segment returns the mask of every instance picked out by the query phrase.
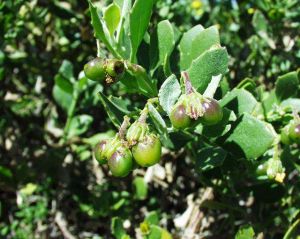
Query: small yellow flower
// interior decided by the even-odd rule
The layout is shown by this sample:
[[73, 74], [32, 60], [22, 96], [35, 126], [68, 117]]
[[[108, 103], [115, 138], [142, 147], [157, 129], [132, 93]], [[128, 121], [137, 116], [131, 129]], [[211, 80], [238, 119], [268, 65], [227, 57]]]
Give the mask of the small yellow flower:
[[248, 14], [252, 14], [256, 11], [255, 10], [254, 8], [248, 8], [247, 12], [248, 10]]
[[203, 4], [202, 3], [200, 0], [193, 0], [192, 4], [191, 2], [191, 6], [193, 9], [197, 9], [196, 10], [201, 8]]
[[285, 177], [285, 173], [277, 173], [275, 177], [275, 181], [280, 182], [278, 183], [283, 183], [283, 181]]

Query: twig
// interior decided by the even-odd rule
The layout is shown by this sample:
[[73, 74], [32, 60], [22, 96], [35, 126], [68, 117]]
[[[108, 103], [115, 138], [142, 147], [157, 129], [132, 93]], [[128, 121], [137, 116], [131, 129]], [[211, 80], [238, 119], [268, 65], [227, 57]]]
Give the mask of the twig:
[[126, 132], [127, 129], [130, 123], [130, 120], [128, 116], [124, 116], [124, 118], [123, 122], [120, 127], [118, 134], [120, 138], [120, 139], [124, 139]]
[[55, 216], [55, 222], [58, 226], [62, 233], [64, 237], [64, 238], [69, 239], [75, 239], [77, 238], [73, 235], [71, 233], [67, 228], [67, 222], [63, 217], [63, 216], [62, 212], [58, 211]]

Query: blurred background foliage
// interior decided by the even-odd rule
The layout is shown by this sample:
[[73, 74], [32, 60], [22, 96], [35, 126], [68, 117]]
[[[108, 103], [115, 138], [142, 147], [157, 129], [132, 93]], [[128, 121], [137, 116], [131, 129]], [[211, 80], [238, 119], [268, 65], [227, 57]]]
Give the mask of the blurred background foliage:
[[[106, 170], [100, 169], [92, 159], [91, 149], [99, 140], [112, 135], [114, 129], [97, 97], [97, 92], [103, 90], [101, 86], [89, 81], [80, 73], [84, 64], [96, 55], [97, 49], [91, 25], [87, 1], [71, 0], [65, 1], [29, 0], [6, 0], [0, 2], [0, 169], [0, 236], [6, 238], [111, 238], [113, 233], [117, 238], [122, 223], [129, 234], [134, 235], [135, 231], [143, 221], [157, 224], [159, 219], [161, 225], [174, 233], [174, 217], [186, 209], [187, 196], [192, 193], [203, 194], [202, 182], [193, 169], [194, 165], [186, 153], [167, 153], [163, 159], [161, 168], [166, 174], [165, 180], [159, 179], [146, 185], [141, 178], [146, 172], [142, 170], [138, 171], [133, 176], [120, 180], [108, 176]], [[300, 5], [298, 0], [226, 1], [214, 0], [157, 0], [152, 21], [154, 23], [167, 18], [183, 31], [197, 24], [201, 24], [206, 27], [216, 24], [220, 31], [222, 45], [226, 46], [231, 58], [228, 72], [226, 78], [231, 86], [235, 86], [248, 76], [267, 89], [272, 89], [278, 76], [298, 68], [300, 64]], [[272, 210], [279, 207], [277, 197], [272, 197], [269, 204], [256, 204], [252, 208], [242, 209], [235, 205], [252, 204], [246, 201], [248, 195], [242, 192], [233, 192], [233, 188], [220, 185], [216, 189], [220, 194], [222, 204], [206, 206], [216, 208], [206, 212], [207, 226], [202, 229], [207, 238], [232, 238], [241, 224], [248, 221], [256, 222], [258, 231], [265, 232], [268, 238], [281, 238], [286, 229], [285, 224], [297, 215], [300, 201], [298, 190], [286, 196], [281, 204], [283, 210]], [[129, 97], [125, 108], [139, 106], [145, 99], [135, 95]], [[106, 90], [106, 94], [121, 95], [125, 93], [122, 87], [117, 85]], [[278, 198], [282, 198], [282, 188], [273, 188]], [[169, 176], [168, 169], [172, 167], [181, 169]], [[111, 1], [97, 1], [101, 8]], [[68, 116], [76, 112], [76, 117], [70, 121]], [[146, 219], [146, 213], [150, 211], [155, 211]], [[102, 56], [108, 54], [103, 47]], [[141, 224], [140, 231], [148, 224]], [[216, 237], [209, 237], [211, 230]], [[126, 219], [123, 223], [117, 218]]]

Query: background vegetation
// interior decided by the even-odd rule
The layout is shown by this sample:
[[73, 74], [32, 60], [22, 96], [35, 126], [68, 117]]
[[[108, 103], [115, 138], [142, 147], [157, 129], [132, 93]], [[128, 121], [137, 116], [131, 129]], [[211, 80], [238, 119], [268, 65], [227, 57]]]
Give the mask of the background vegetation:
[[[252, 167], [247, 164], [226, 159], [221, 171], [218, 167], [203, 172], [199, 170], [191, 151], [187, 150], [165, 151], [161, 163], [156, 169], [162, 173], [150, 176], [153, 171], [140, 169], [125, 179], [112, 178], [106, 168], [100, 168], [92, 158], [91, 150], [98, 141], [114, 134], [115, 129], [97, 95], [102, 90], [106, 95], [127, 96], [125, 104], [128, 110], [135, 107], [141, 108], [145, 102], [145, 97], [134, 94], [128, 96], [125, 87], [117, 84], [107, 89], [86, 79], [81, 72], [84, 64], [98, 53], [87, 2], [75, 0], [63, 1], [30, 0], [7, 0], [0, 2], [0, 175], [0, 235], [4, 238], [119, 238], [125, 228], [127, 233], [134, 238], [147, 224], [158, 224], [175, 237], [199, 235], [204, 238], [233, 238], [237, 232], [252, 238], [254, 234], [262, 238], [282, 238], [288, 229], [299, 222], [299, 151], [296, 146], [285, 150], [282, 157], [286, 170], [286, 183], [265, 182], [257, 185], [250, 184], [249, 175], [240, 175]], [[182, 32], [198, 24], [208, 27], [216, 24], [219, 28], [222, 45], [226, 47], [230, 56], [229, 69], [217, 94], [222, 95], [226, 90], [247, 83], [246, 89], [254, 94], [257, 99], [271, 99], [273, 94], [276, 80], [288, 72], [297, 71], [300, 61], [300, 6], [298, 0], [224, 1], [157, 0], [154, 8], [149, 31], [153, 31], [157, 22], [168, 18]], [[277, 108], [268, 119], [278, 130], [287, 123], [291, 116], [282, 115]], [[188, 224], [182, 228], [176, 219], [189, 208], [194, 211]], [[110, 1], [97, 1], [99, 7], [108, 5]], [[104, 57], [110, 55], [103, 46], [100, 54]], [[297, 88], [293, 98], [300, 97]], [[187, 148], [196, 148], [200, 145], [191, 145]], [[263, 98], [261, 92], [268, 94]], [[67, 91], [61, 92], [60, 87]], [[69, 116], [76, 113], [76, 117]]]

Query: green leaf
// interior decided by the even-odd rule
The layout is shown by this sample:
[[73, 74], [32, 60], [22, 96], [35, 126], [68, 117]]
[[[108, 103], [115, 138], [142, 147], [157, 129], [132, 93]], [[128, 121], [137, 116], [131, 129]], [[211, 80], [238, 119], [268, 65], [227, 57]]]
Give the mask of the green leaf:
[[235, 239], [254, 239], [255, 233], [253, 229], [250, 225], [247, 225], [240, 227], [239, 231], [237, 233], [236, 232]]
[[78, 136], [84, 133], [88, 130], [90, 126], [93, 121], [93, 117], [89, 115], [81, 114], [83, 115], [78, 115], [73, 117], [71, 120], [70, 125], [68, 129], [68, 138], [70, 138], [74, 136]]
[[165, 80], [160, 89], [158, 95], [160, 104], [165, 112], [167, 112], [168, 116], [170, 114], [173, 106], [175, 104], [181, 93], [181, 88], [179, 83], [175, 75], [171, 75]]
[[89, 4], [90, 13], [91, 13], [92, 24], [95, 34], [96, 38], [104, 43], [109, 50], [114, 56], [118, 58], [119, 56], [120, 55], [116, 52], [115, 51], [111, 45], [104, 31], [103, 23], [102, 22], [98, 14], [97, 9], [92, 3], [91, 0], [88, 0]]
[[225, 140], [226, 147], [240, 156], [245, 157], [248, 159], [255, 159], [265, 153], [270, 147], [273, 143], [277, 135], [275, 131], [271, 125], [259, 120], [252, 116], [247, 113], [245, 113], [238, 121], [236, 125], [229, 133], [230, 133], [229, 137]]
[[224, 74], [226, 72], [228, 63], [228, 55], [226, 49], [218, 46], [216, 46], [207, 51], [206, 51], [201, 55], [193, 61], [190, 67], [187, 71], [189, 74], [192, 84], [195, 89], [201, 93], [203, 93], [207, 87], [210, 82], [211, 82], [212, 76], [216, 76], [220, 74]]
[[157, 91], [156, 82], [148, 76], [146, 71], [145, 70], [145, 69], [138, 65], [132, 64], [128, 64], [127, 67], [125, 74], [121, 80], [121, 81], [127, 88], [128, 92], [133, 93], [139, 93], [144, 95], [150, 98], [157, 96]]
[[283, 239], [289, 239], [298, 238], [299, 234], [300, 233], [297, 233], [299, 229], [300, 225], [300, 220], [299, 217], [296, 221], [295, 219], [295, 222], [289, 227], [284, 236]]
[[147, 198], [148, 191], [148, 187], [146, 182], [145, 182], [143, 177], [135, 177], [134, 181], [133, 179], [134, 193], [135, 198], [139, 200], [143, 200]]
[[237, 118], [235, 114], [232, 110], [230, 110], [225, 107], [223, 107], [223, 117], [221, 121], [215, 125], [209, 126], [203, 126], [202, 133], [204, 135], [207, 137], [211, 138], [223, 136], [224, 135], [231, 129], [232, 125], [231, 125]]
[[64, 109], [65, 112], [68, 112], [69, 108], [72, 103], [73, 99], [73, 86], [70, 81], [63, 77], [63, 76], [59, 74], [55, 76], [55, 84], [52, 93], [54, 98], [56, 102], [60, 107]]
[[300, 99], [292, 98], [288, 98], [290, 99], [287, 99], [281, 102], [280, 106], [283, 108], [289, 109], [288, 108], [292, 110], [290, 111], [294, 110], [300, 112]]
[[125, 59], [129, 59], [131, 52], [131, 46], [130, 33], [129, 35], [130, 29], [130, 19], [129, 21], [130, 10], [132, 5], [132, 1], [130, 0], [122, 0], [122, 4], [119, 4], [120, 8], [122, 8], [121, 15], [121, 21], [118, 27], [117, 32], [116, 39], [118, 47], [118, 51], [122, 54], [124, 60]]
[[170, 69], [169, 62], [169, 58], [174, 48], [175, 44], [175, 38], [173, 28], [171, 24], [168, 20], [164, 20], [164, 21], [159, 22], [157, 28], [158, 44], [159, 58], [159, 62], [158, 62], [156, 67], [163, 65], [165, 70], [165, 75], [169, 75], [170, 74], [169, 67]]
[[268, 32], [268, 25], [269, 23], [261, 11], [257, 10], [256, 10], [253, 16], [252, 23], [253, 26], [257, 33], [272, 49], [276, 49], [275, 43], [274, 40], [269, 37]]
[[64, 60], [61, 65], [58, 72], [65, 78], [68, 80], [70, 80], [72, 83], [72, 79], [74, 81], [73, 69], [73, 65], [70, 61], [66, 60]]
[[7, 104], [12, 112], [17, 115], [23, 117], [25, 117], [30, 116], [35, 114], [37, 108], [41, 106], [42, 102], [39, 98], [35, 98], [28, 96], [30, 95], [26, 95], [24, 96], [19, 98], [15, 100], [11, 100], [7, 101]]
[[267, 32], [268, 24], [268, 23], [265, 17], [261, 11], [257, 10], [256, 10], [253, 16], [252, 23], [252, 24], [257, 32], [262, 31]]
[[7, 179], [12, 179], [13, 177], [13, 175], [10, 169], [6, 167], [0, 165], [0, 174], [1, 178], [3, 177]]
[[161, 132], [165, 132], [167, 127], [165, 122], [159, 113], [153, 105], [149, 103], [148, 106], [149, 111], [150, 115], [152, 118], [154, 122], [157, 127], [157, 129]]
[[145, 221], [149, 223], [151, 225], [158, 225], [159, 223], [159, 217], [157, 212], [155, 211], [150, 212], [147, 216], [146, 215]]
[[296, 71], [293, 71], [279, 77], [278, 78], [276, 81], [276, 87], [275, 89], [276, 97], [281, 101], [288, 98], [296, 96], [298, 91], [299, 83], [298, 75]]
[[233, 89], [233, 90], [226, 94], [220, 102], [221, 107], [227, 107], [227, 108], [232, 110], [238, 115], [240, 115], [246, 112], [248, 113], [252, 113], [258, 103], [257, 101], [251, 93], [243, 89]]
[[244, 89], [252, 93], [255, 92], [256, 88], [256, 84], [255, 81], [249, 78], [246, 78], [240, 82], [236, 87], [236, 88], [243, 89]]
[[180, 69], [182, 70], [186, 70], [190, 65], [193, 59], [192, 60], [190, 56], [193, 40], [205, 29], [200, 25], [196, 25], [185, 33], [183, 35], [179, 45], [180, 55]]
[[117, 127], [119, 127], [123, 121], [123, 118], [125, 114], [115, 105], [113, 101], [112, 101], [108, 98], [101, 92], [98, 93], [100, 100], [104, 107], [109, 117], [113, 124]]
[[126, 235], [126, 232], [123, 227], [123, 223], [121, 219], [118, 217], [114, 217], [113, 219], [112, 217], [111, 230], [112, 234], [114, 235], [116, 239], [122, 239], [122, 237]]
[[159, 133], [161, 139], [164, 145], [165, 145], [168, 147], [173, 147], [173, 144], [170, 139], [168, 133], [166, 124], [164, 120], [160, 114], [152, 104], [148, 103], [148, 105], [149, 113], [156, 129]]
[[0, 50], [0, 65], [2, 65], [3, 64], [5, 59], [5, 55], [3, 51]]
[[152, 12], [153, 2], [153, 0], [136, 0], [131, 11], [130, 18], [130, 32], [132, 49], [131, 56], [131, 58], [132, 63], [136, 56], [137, 50], [144, 36], [149, 24]]
[[[183, 48], [187, 48], [188, 51], [181, 54], [180, 64], [181, 68], [181, 70], [184, 70], [191, 66], [192, 61], [199, 57], [200, 55], [211, 48], [212, 46], [221, 44], [220, 43], [219, 33], [216, 26], [212, 26], [208, 28], [200, 31], [199, 32], [199, 27], [198, 30], [197, 35], [187, 34], [192, 36], [193, 37], [189, 39], [185, 39], [181, 40], [180, 47], [180, 51], [185, 50], [181, 48], [183, 47]], [[181, 45], [186, 44], [186, 46], [184, 47]]]
[[132, 104], [130, 100], [126, 98], [125, 99], [118, 97], [112, 96], [112, 95], [108, 97], [108, 98], [113, 105], [117, 108], [125, 115], [126, 115], [130, 114], [133, 109], [131, 104]]
[[113, 138], [113, 135], [114, 137], [116, 132], [112, 130], [109, 130], [109, 131], [102, 133], [98, 133], [88, 138], [83, 138], [83, 142], [86, 144], [88, 144], [92, 146], [92, 147], [94, 146], [101, 141], [106, 139]]
[[222, 165], [226, 157], [227, 153], [226, 151], [219, 147], [207, 147], [202, 149], [197, 153], [196, 164], [196, 169], [200, 171], [205, 171], [213, 169]]
[[215, 97], [213, 97], [216, 91], [219, 86], [222, 76], [223, 75], [219, 75], [217, 76], [213, 76], [203, 95], [206, 97], [213, 98]]
[[119, 24], [121, 17], [121, 11], [118, 5], [114, 3], [111, 3], [104, 11], [104, 15], [103, 17], [105, 21], [107, 28], [109, 31], [111, 36], [113, 36]]
[[149, 239], [161, 239], [162, 235], [162, 230], [159, 226], [153, 225], [151, 225], [150, 232], [150, 234], [148, 236]]

